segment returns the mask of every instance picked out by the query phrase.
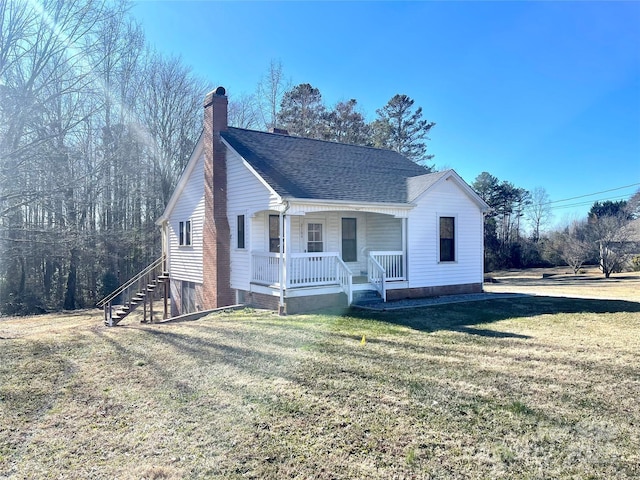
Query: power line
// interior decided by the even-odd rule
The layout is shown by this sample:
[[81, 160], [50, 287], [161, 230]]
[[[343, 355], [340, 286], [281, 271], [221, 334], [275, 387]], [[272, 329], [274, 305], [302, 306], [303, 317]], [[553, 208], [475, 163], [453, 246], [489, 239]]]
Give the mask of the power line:
[[591, 205], [596, 202], [610, 201], [623, 200], [628, 200], [630, 197], [630, 195], [627, 195], [618, 197], [600, 198], [602, 199], [584, 201], [576, 203], [561, 205], [550, 206], [549, 208], [554, 210], [559, 209], [577, 207], [586, 206]]
[[568, 198], [564, 199], [547, 202], [541, 205], [547, 205], [578, 199], [610, 192], [623, 189], [632, 187], [640, 185], [640, 183], [636, 183], [628, 185], [619, 187], [607, 190], [597, 192], [578, 196]]

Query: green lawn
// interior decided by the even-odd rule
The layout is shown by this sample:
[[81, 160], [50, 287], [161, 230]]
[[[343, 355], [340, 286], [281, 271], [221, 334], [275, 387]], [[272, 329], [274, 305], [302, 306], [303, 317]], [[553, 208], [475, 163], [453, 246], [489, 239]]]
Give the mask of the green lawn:
[[271, 313], [248, 310], [212, 315], [197, 321], [146, 326], [134, 323], [111, 329], [102, 326], [100, 314], [0, 320], [0, 478], [117, 478], [121, 479], [210, 478], [580, 478], [640, 478], [640, 303], [632, 302], [537, 297], [476, 302], [374, 314], [353, 311], [346, 315], [301, 315], [281, 318]]

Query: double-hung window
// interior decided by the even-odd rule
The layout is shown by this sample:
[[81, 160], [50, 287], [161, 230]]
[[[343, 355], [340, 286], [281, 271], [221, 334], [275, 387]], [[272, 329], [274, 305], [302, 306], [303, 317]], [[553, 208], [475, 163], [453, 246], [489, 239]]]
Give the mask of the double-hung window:
[[245, 249], [245, 215], [237, 215], [237, 249]]
[[179, 246], [191, 246], [191, 220], [185, 221], [179, 221]]
[[439, 219], [439, 262], [455, 262], [456, 260], [455, 222], [455, 217], [445, 216], [441, 216]]

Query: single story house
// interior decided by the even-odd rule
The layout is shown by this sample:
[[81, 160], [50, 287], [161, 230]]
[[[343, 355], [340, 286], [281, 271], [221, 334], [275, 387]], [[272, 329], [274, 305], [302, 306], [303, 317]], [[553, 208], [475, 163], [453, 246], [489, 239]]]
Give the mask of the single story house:
[[290, 136], [285, 132], [271, 133], [228, 127], [226, 89], [219, 87], [204, 98], [204, 130], [162, 216], [156, 221], [162, 230], [163, 252], [170, 280], [171, 314], [176, 315], [241, 303], [291, 313], [331, 306], [349, 306], [359, 291], [372, 291], [385, 300], [483, 291], [483, 216], [489, 207], [456, 172], [450, 170], [433, 173], [393, 151]]

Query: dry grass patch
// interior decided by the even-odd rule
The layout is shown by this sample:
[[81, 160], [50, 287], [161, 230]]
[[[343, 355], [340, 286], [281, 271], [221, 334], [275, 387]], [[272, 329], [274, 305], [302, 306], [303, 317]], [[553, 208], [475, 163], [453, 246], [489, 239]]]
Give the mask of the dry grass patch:
[[636, 405], [640, 388], [640, 304], [620, 301], [573, 300], [540, 297], [470, 303], [377, 314], [275, 316], [271, 313], [247, 310], [210, 316], [198, 321], [146, 326], [132, 323], [116, 328], [101, 327], [100, 315], [0, 320], [0, 478], [498, 478], [637, 478], [639, 474], [640, 413]]

